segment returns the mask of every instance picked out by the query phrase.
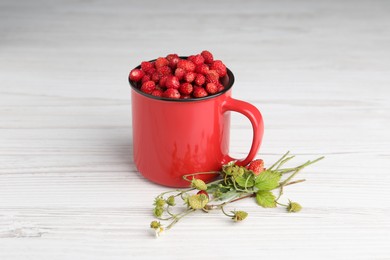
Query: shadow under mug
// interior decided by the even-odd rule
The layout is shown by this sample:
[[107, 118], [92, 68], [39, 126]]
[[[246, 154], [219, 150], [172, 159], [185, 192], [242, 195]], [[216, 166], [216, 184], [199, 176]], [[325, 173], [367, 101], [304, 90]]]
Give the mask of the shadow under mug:
[[[226, 87], [223, 91], [214, 95], [201, 98], [181, 99], [171, 99], [152, 96], [142, 92], [136, 82], [129, 81], [131, 86], [133, 141], [134, 162], [139, 172], [146, 178], [153, 182], [170, 187], [187, 187], [191, 184], [183, 179], [183, 175], [201, 172], [216, 171], [220, 170], [222, 165], [234, 160], [239, 165], [245, 165], [254, 159], [261, 144], [264, 128], [262, 116], [256, 107], [246, 102], [231, 98], [232, 87], [234, 82], [234, 77], [231, 71], [227, 68], [227, 74], [222, 80], [222, 84]], [[250, 151], [245, 159], [236, 159], [229, 156], [230, 111], [234, 111], [242, 114], [250, 120], [253, 130], [253, 137]], [[196, 177], [207, 182], [212, 180], [218, 175], [208, 174], [203, 174]]]

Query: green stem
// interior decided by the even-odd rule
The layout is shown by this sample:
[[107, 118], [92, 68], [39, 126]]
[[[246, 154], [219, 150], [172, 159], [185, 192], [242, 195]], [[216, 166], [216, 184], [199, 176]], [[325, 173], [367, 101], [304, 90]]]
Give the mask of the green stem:
[[277, 203], [277, 202], [283, 194], [283, 187], [285, 186], [280, 186], [279, 190], [279, 194], [277, 198], [275, 199], [276, 203]]
[[231, 215], [227, 213], [224, 211], [224, 207], [223, 206], [219, 207], [221, 208], [221, 210], [223, 213], [225, 215], [232, 218], [233, 217], [235, 216], [233, 215]]
[[206, 206], [208, 210], [218, 209], [221, 208], [226, 205], [230, 203], [232, 203], [249, 197], [253, 197], [257, 194], [253, 193], [250, 193], [248, 194], [244, 193], [247, 195], [242, 196], [242, 194], [237, 198], [232, 199], [228, 201], [224, 202], [220, 204], [208, 205]]
[[236, 184], [234, 177], [231, 177], [232, 182], [234, 187], [236, 191], [246, 192], [246, 190], [243, 190], [237, 187]]
[[181, 190], [177, 190], [179, 189], [174, 190], [170, 190], [162, 193], [157, 196], [160, 197], [164, 197], [162, 196], [169, 193], [178, 192], [178, 194], [174, 195], [176, 197], [183, 193], [193, 190], [195, 188], [189, 188], [191, 189]]
[[289, 153], [289, 151], [287, 152], [277, 161], [270, 167], [269, 166], [268, 170], [272, 170], [272, 168], [279, 164]]
[[191, 213], [195, 211], [194, 209], [190, 209], [188, 210], [182, 214], [178, 216], [176, 216], [172, 222], [166, 227], [166, 230], [168, 230], [182, 218]]
[[288, 157], [281, 161], [275, 170], [279, 170], [279, 168], [285, 164], [287, 162], [295, 157], [296, 156], [292, 156]]
[[220, 174], [220, 172], [218, 171], [210, 171], [208, 172], [201, 172], [190, 174], [183, 175], [182, 178], [187, 181], [190, 182], [193, 180], [191, 179], [186, 178], [189, 176], [195, 177], [193, 176], [199, 175], [214, 174]]
[[301, 180], [297, 180], [295, 181], [289, 182], [283, 185], [285, 187], [286, 186], [295, 184], [300, 183], [306, 181], [305, 179], [299, 179]]
[[177, 216], [175, 214], [171, 213], [169, 209], [170, 209], [170, 206], [168, 205], [166, 210], [169, 215], [175, 218]]
[[286, 184], [288, 182], [301, 170], [309, 165], [313, 164], [319, 161], [320, 160], [321, 160], [325, 157], [322, 157], [318, 158], [312, 161], [308, 161], [305, 163], [301, 165], [296, 168], [295, 172], [292, 172], [294, 173], [290, 175], [287, 179], [280, 183], [280, 186], [282, 186]]
[[280, 203], [276, 201], [276, 204], [286, 207], [288, 207], [288, 205]]

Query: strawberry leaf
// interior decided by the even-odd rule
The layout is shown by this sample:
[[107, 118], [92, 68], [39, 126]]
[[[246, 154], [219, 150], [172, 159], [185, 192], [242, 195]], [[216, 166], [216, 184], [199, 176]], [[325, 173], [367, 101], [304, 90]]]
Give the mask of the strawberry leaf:
[[235, 179], [236, 183], [240, 186], [244, 188], [246, 188], [253, 187], [255, 183], [254, 176], [251, 172], [247, 172], [249, 173], [246, 173], [241, 176], [237, 176]]
[[276, 203], [274, 194], [272, 192], [268, 191], [258, 191], [256, 194], [256, 200], [259, 205], [265, 208], [272, 208], [276, 207]]
[[278, 187], [280, 179], [281, 179], [281, 174], [277, 172], [273, 171], [265, 170], [267, 171], [264, 171], [256, 177], [254, 186], [260, 191], [269, 191]]

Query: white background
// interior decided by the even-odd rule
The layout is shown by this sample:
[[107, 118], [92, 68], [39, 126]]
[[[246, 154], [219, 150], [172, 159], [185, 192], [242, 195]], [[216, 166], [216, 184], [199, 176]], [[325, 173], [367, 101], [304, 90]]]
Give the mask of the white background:
[[[390, 259], [389, 150], [390, 102], [390, 1], [231, 1], [97, 1], [93, 0], [53, 1], [1, 0], [0, 5], [0, 260], [40, 259], [268, 259]], [[296, 164], [324, 155], [326, 159], [300, 173], [307, 182], [286, 188], [284, 198], [300, 202], [304, 207], [301, 213], [287, 214], [283, 208], [265, 209], [258, 207], [253, 200], [239, 202], [229, 208], [249, 211], [249, 218], [241, 223], [232, 223], [219, 212], [193, 214], [179, 223], [162, 237], [155, 239], [147, 226], [153, 218], [151, 212], [154, 196], [167, 189], [151, 183], [140, 176], [133, 163], [130, 89], [127, 82], [128, 71], [142, 61], [173, 53], [184, 55], [198, 53], [205, 49], [212, 51], [217, 59], [223, 60], [236, 76], [233, 97], [250, 102], [260, 109], [265, 121], [265, 135], [258, 157], [263, 158], [268, 166], [288, 150], [297, 155]], [[243, 157], [247, 154], [252, 134], [250, 124], [244, 117], [234, 114], [232, 118], [231, 151], [234, 156]]]

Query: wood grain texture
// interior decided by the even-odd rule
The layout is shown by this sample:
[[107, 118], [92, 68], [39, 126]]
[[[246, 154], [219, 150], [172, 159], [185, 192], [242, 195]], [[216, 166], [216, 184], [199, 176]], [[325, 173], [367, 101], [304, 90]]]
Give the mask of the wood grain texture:
[[[195, 259], [203, 258], [228, 259], [246, 258], [275, 259], [390, 259], [390, 194], [389, 190], [390, 148], [390, 33], [389, 2], [384, 0], [364, 1], [232, 1], [99, 1], [1, 0], [0, 5], [0, 260], [43, 259]], [[209, 48], [232, 69], [235, 75], [234, 96], [257, 106], [263, 114], [266, 126], [263, 144], [259, 154], [269, 165], [288, 149], [297, 155], [297, 163], [323, 155], [327, 159], [301, 173], [308, 182], [285, 189], [285, 197], [298, 201], [305, 207], [300, 214], [286, 214], [283, 209], [261, 209], [252, 201], [242, 201], [233, 206], [249, 212], [249, 218], [236, 226], [218, 212], [198, 213], [180, 223], [157, 241], [148, 231], [153, 197], [166, 188], [148, 182], [138, 174], [132, 160], [131, 105], [127, 76], [129, 70], [140, 62], [173, 52], [185, 55], [198, 52]], [[231, 154], [240, 158], [246, 156], [251, 140], [251, 130], [248, 120], [233, 113], [231, 136]]]

